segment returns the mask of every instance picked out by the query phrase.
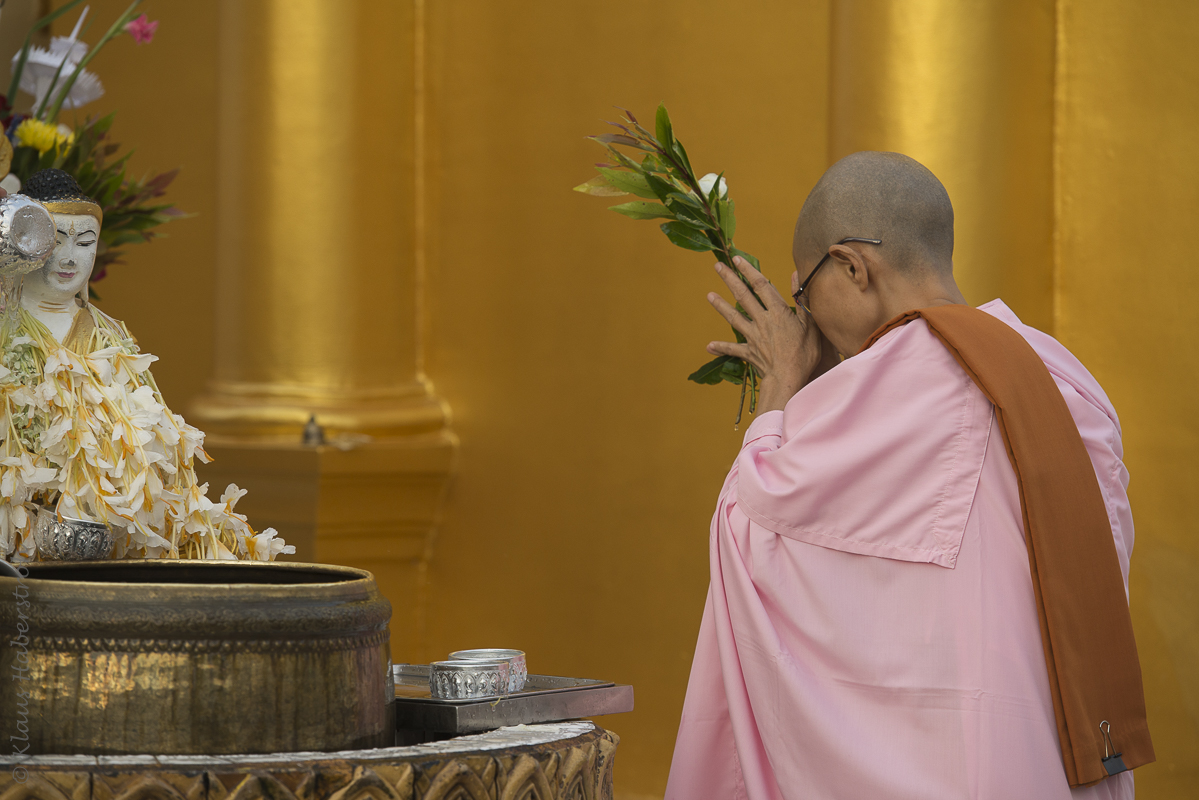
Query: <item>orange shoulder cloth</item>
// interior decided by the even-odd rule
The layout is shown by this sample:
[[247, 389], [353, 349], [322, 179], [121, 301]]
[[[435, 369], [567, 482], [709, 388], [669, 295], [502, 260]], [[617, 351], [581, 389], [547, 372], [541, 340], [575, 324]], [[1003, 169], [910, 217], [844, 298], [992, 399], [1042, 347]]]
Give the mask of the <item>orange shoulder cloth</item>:
[[1071, 787], [1090, 785], [1116, 773], [1155, 761], [1147, 724], [1141, 672], [1124, 586], [1107, 512], [1091, 460], [1064, 399], [1043, 361], [1019, 333], [986, 312], [963, 305], [948, 305], [907, 312], [878, 329], [862, 349], [868, 349], [880, 336], [920, 316], [992, 404], [1018, 481], [1031, 574], [1039, 616], [1045, 658], [1066, 774]]

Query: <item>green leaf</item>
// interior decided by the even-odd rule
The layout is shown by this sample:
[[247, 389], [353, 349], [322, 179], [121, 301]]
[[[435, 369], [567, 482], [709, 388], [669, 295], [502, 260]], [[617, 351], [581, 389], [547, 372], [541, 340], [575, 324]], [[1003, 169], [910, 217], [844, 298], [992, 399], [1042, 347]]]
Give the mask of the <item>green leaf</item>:
[[671, 194], [676, 192], [677, 188], [670, 182], [647, 172], [645, 176], [648, 185], [655, 194], [656, 198], [666, 203]]
[[744, 361], [740, 359], [733, 359], [729, 362], [726, 362], [722, 368], [722, 379], [736, 385], [742, 384], [746, 370], [746, 365]]
[[716, 232], [716, 228], [707, 220], [702, 210], [688, 204], [678, 201], [679, 196], [677, 193], [671, 195], [666, 205], [675, 214], [677, 218], [693, 226], [709, 232]]
[[736, 228], [735, 209], [735, 205], [733, 201], [729, 200], [718, 200], [715, 205], [716, 212], [720, 227], [723, 232], [726, 239], [732, 241], [734, 237]]
[[751, 264], [756, 269], [760, 272], [761, 270], [760, 264], [757, 258], [735, 247], [731, 249], [733, 255], [739, 255]]
[[643, 198], [659, 199], [642, 174], [601, 167], [597, 169], [610, 185], [626, 193], [630, 193]]
[[691, 166], [686, 152], [681, 142], [676, 139], [672, 142], [671, 149], [677, 159], [688, 175], [694, 177], [694, 173]]
[[672, 124], [664, 103], [658, 107], [656, 115], [656, 137], [660, 145], [669, 152], [672, 148], [673, 140]]
[[668, 174], [669, 170], [658, 155], [654, 153], [651, 153], [646, 155], [641, 164], [642, 170], [647, 173]]
[[607, 197], [612, 196], [624, 196], [629, 193], [619, 189], [611, 185], [604, 176], [599, 175], [578, 186], [574, 187], [573, 191], [584, 193], [593, 196]]
[[692, 194], [675, 191], [668, 195], [667, 202], [676, 202], [687, 206], [697, 211], [702, 211], [702, 206], [699, 200]]
[[663, 224], [660, 227], [673, 244], [688, 250], [700, 252], [707, 252], [715, 249], [712, 243], [703, 232], [682, 221], [676, 221]]
[[93, 122], [86, 126], [90, 131], [98, 136], [107, 132], [111, 127], [115, 119], [115, 111]]
[[665, 203], [680, 219], [688, 222], [706, 231], [716, 232], [716, 228], [709, 220], [707, 214], [698, 200], [689, 193], [673, 192], [667, 198]]
[[723, 369], [730, 361], [740, 363], [740, 359], [727, 355], [723, 355], [703, 365], [689, 376], [688, 380], [701, 384], [710, 385], [716, 385], [724, 380]]
[[611, 206], [610, 210], [636, 220], [641, 220], [658, 218], [675, 219], [674, 215], [662, 204], [642, 201], [634, 201], [617, 205]]
[[619, 144], [632, 147], [643, 150], [648, 148], [633, 137], [622, 134], [602, 134], [593, 136], [585, 137], [606, 145], [615, 144]]
[[608, 146], [607, 150], [610, 156], [619, 164], [631, 170], [637, 171], [641, 171], [642, 167], [636, 162], [614, 147]]

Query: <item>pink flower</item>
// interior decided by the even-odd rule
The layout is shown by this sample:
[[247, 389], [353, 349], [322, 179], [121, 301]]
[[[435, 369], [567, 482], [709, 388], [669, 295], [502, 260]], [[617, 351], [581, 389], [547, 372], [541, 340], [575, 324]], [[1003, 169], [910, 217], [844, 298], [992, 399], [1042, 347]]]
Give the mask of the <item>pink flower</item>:
[[147, 43], [151, 42], [159, 23], [158, 21], [149, 21], [146, 14], [143, 14], [127, 23], [123, 29], [130, 34], [138, 44]]

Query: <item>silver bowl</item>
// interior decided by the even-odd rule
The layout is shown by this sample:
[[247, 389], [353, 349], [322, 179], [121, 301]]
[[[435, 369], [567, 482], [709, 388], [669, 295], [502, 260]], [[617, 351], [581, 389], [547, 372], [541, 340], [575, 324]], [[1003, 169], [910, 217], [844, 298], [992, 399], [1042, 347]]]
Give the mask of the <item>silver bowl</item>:
[[457, 651], [450, 654], [449, 658], [453, 660], [468, 661], [492, 661], [499, 660], [510, 663], [508, 692], [516, 692], [522, 690], [527, 678], [527, 670], [526, 657], [523, 651], [512, 649], [472, 649]]
[[16, 277], [39, 269], [52, 253], [56, 243], [56, 230], [52, 216], [43, 205], [25, 195], [16, 194], [0, 199], [0, 277]]
[[449, 660], [430, 664], [430, 693], [434, 698], [447, 699], [465, 699], [498, 696], [508, 694], [509, 678], [509, 665], [507, 661], [489, 661], [475, 660], [467, 661]]
[[86, 561], [107, 559], [111, 555], [115, 542], [115, 536], [109, 527], [103, 523], [64, 517], [60, 521], [55, 510], [47, 507], [40, 507], [34, 525], [34, 540], [39, 558], [44, 561]]
[[0, 325], [12, 329], [19, 325], [19, 308], [21, 277], [42, 267], [53, 251], [56, 243], [56, 231], [52, 216], [44, 206], [24, 195], [14, 194], [0, 199]]

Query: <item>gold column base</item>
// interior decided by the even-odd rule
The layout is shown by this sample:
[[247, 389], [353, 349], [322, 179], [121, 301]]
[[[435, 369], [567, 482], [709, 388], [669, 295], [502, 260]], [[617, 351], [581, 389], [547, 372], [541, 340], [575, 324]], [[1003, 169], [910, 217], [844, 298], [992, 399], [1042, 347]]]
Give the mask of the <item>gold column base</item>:
[[447, 425], [449, 414], [445, 403], [432, 394], [424, 381], [415, 380], [405, 385], [378, 389], [320, 390], [310, 386], [293, 386], [283, 383], [213, 381], [209, 392], [195, 401], [189, 417], [208, 433], [210, 442], [219, 436], [277, 442], [298, 440], [305, 424], [313, 414], [329, 434], [353, 432], [385, 437], [405, 437], [436, 432]]
[[424, 662], [424, 612], [426, 604], [428, 563], [432, 556], [436, 529], [458, 448], [457, 437], [446, 427], [434, 432], [344, 445], [303, 446], [298, 435], [288, 441], [215, 434], [206, 439], [206, 449], [214, 461], [197, 469], [200, 479], [210, 483], [209, 493], [217, 497], [230, 482], [249, 491], [237, 507], [258, 531], [271, 526], [298, 552], [288, 559], [357, 567], [373, 573], [382, 594], [393, 603], [392, 640], [394, 661]]

